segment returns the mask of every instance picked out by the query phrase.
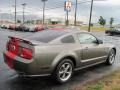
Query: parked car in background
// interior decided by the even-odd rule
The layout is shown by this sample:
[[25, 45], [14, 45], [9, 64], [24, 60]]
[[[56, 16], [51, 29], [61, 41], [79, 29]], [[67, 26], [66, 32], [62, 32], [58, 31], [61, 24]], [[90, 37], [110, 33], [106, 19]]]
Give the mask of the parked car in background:
[[25, 32], [29, 31], [29, 27], [27, 27], [27, 25], [22, 24], [20, 25], [19, 25], [17, 30], [20, 31], [25, 31]]
[[31, 32], [35, 32], [35, 25], [30, 25], [29, 28], [30, 33]]
[[17, 32], [19, 25], [15, 25], [13, 24], [8, 26], [10, 27], [8, 29], [12, 30], [16, 30]]
[[109, 35], [120, 35], [120, 28], [115, 28], [107, 30], [104, 32]]
[[28, 35], [26, 38], [10, 36], [6, 46], [7, 47], [3, 54], [5, 63], [11, 68], [15, 70], [18, 74], [26, 77], [41, 76], [53, 75], [54, 80], [61, 84], [67, 82], [72, 76], [74, 71], [79, 70], [83, 68], [89, 67], [97, 64], [104, 63], [104, 62], [109, 65], [111, 65], [114, 63], [116, 52], [116, 47], [115, 49], [114, 45], [108, 44], [103, 43], [103, 41], [97, 38], [93, 35], [91, 33], [75, 30], [64, 30], [60, 31], [56, 30], [46, 30], [39, 32], [34, 34], [34, 35], [28, 37]]
[[1, 26], [2, 29], [7, 29], [9, 27], [7, 25], [3, 24]]
[[46, 25], [45, 25], [35, 25], [34, 32], [42, 31], [48, 28], [47, 27]]

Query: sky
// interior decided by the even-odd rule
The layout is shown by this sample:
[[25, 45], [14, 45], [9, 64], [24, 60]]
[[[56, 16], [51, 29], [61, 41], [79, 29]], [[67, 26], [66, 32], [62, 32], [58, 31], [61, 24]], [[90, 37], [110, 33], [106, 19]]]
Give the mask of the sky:
[[[115, 24], [119, 24], [120, 22], [120, 0], [94, 0], [93, 10], [92, 21], [93, 23], [97, 23], [100, 16], [103, 16], [107, 21], [108, 24], [110, 19], [112, 17], [113, 17], [115, 21], [114, 22]], [[27, 3], [25, 11], [26, 13], [24, 14], [30, 16], [34, 18], [35, 15], [37, 19], [38, 18], [42, 18], [42, 10], [43, 2], [42, 4], [41, 0], [17, 0], [17, 15], [22, 15], [22, 5], [20, 4], [25, 3]], [[46, 18], [56, 18], [54, 17], [65, 19], [66, 12], [65, 12], [63, 7], [66, 0], [48, 0], [46, 3], [46, 13], [45, 11]], [[85, 23], [88, 23], [90, 10], [90, 2], [84, 3], [81, 2], [89, 1], [91, 0], [78, 0], [78, 5], [77, 16], [77, 20], [82, 21]], [[5, 16], [5, 12], [6, 14], [10, 14], [14, 15], [14, 0], [0, 0], [0, 13], [4, 13]], [[69, 12], [69, 18], [74, 20], [75, 5], [73, 5], [72, 6], [71, 12]], [[69, 0], [73, 2], [71, 3], [74, 4], [75, 2], [75, 0]], [[1, 14], [0, 18], [4, 17], [5, 18], [3, 15], [3, 14]]]

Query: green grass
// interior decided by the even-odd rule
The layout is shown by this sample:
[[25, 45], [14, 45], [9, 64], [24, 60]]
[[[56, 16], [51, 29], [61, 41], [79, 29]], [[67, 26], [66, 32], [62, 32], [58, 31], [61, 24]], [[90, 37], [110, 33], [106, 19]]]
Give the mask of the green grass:
[[86, 90], [103, 90], [104, 84], [104, 83], [105, 82], [102, 81], [98, 82], [98, 83], [94, 85], [90, 85], [86, 86]]
[[[93, 26], [92, 28], [91, 26], [91, 31], [104, 31], [110, 28], [105, 27], [101, 27]], [[84, 30], [88, 30], [88, 26], [80, 26], [80, 29]]]
[[78, 85], [72, 88], [72, 90], [120, 90], [120, 70], [114, 72], [110, 75], [106, 76], [101, 79], [100, 79], [93, 81], [89, 82], [82, 86], [80, 85]]
[[[106, 30], [109, 29], [108, 27], [102, 27], [102, 26], [91, 26], [91, 31], [104, 31]], [[85, 30], [88, 31], [88, 26], [86, 25], [86, 26], [77, 26], [80, 27], [81, 30]], [[57, 27], [57, 26], [62, 26], [62, 25], [48, 25], [49, 27]], [[63, 25], [63, 26], [65, 26]]]

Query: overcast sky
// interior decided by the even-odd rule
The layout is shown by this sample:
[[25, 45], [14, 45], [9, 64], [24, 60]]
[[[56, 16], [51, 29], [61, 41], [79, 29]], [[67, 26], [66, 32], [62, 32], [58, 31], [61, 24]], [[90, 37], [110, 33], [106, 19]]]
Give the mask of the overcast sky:
[[[113, 17], [114, 19], [115, 17], [115, 23], [120, 23], [120, 0], [106, 0], [102, 1], [98, 0], [95, 0], [94, 3], [93, 14], [92, 21], [93, 23], [97, 23], [98, 22], [98, 18], [101, 16], [102, 16], [107, 19], [107, 22], [109, 22], [109, 18]], [[18, 13], [16, 14], [22, 14], [22, 5], [20, 4], [25, 3], [27, 3], [26, 10], [26, 15], [32, 15], [30, 14], [36, 15], [41, 18], [42, 16], [42, 8], [43, 2], [42, 4], [41, 0], [17, 0], [17, 11]], [[53, 17], [65, 18], [65, 12], [63, 7], [61, 6], [65, 6], [64, 5], [65, 0], [48, 0], [46, 3], [46, 18]], [[88, 21], [90, 9], [90, 2], [87, 3], [82, 4], [78, 4], [78, 6], [77, 19], [85, 22], [86, 24]], [[8, 13], [13, 14], [14, 10], [14, 0], [0, 0], [0, 12], [3, 13]], [[69, 18], [74, 19], [74, 6], [73, 4], [72, 9], [71, 12], [69, 14]], [[78, 0], [79, 2], [80, 3], [86, 1], [91, 1], [89, 0]], [[70, 0], [73, 2], [71, 3], [75, 3], [75, 0]], [[61, 7], [62, 8], [55, 8], [57, 7]]]

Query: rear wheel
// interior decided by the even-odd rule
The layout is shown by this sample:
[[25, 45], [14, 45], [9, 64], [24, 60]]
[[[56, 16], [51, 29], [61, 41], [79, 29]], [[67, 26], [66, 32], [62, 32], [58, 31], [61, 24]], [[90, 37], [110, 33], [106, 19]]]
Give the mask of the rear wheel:
[[56, 68], [55, 72], [53, 74], [53, 78], [56, 80], [54, 81], [58, 81], [56, 82], [60, 84], [67, 82], [69, 79], [70, 81], [70, 79], [72, 75], [74, 70], [74, 66], [72, 61], [68, 59], [64, 59], [64, 60], [60, 62]]
[[113, 36], [114, 34], [115, 33], [110, 33], [110, 36]]
[[111, 65], [114, 63], [115, 59], [115, 55], [116, 53], [114, 49], [112, 49], [109, 54], [107, 61], [106, 59], [106, 64]]

